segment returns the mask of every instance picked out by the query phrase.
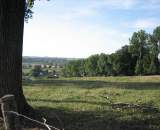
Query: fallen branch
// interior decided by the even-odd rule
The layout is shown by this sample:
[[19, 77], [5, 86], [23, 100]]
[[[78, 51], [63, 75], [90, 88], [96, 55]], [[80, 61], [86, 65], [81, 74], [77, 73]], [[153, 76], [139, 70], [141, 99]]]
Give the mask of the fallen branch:
[[113, 109], [119, 109], [117, 108], [122, 109], [126, 109], [130, 108], [135, 109], [140, 109], [153, 111], [157, 112], [160, 110], [156, 107], [148, 106], [146, 105], [138, 104], [124, 103], [112, 103], [111, 105]]
[[159, 108], [147, 105], [139, 104], [125, 103], [119, 102], [121, 103], [113, 103], [113, 101], [107, 96], [99, 96], [107, 100], [109, 102], [105, 103], [109, 105], [114, 109], [135, 109], [146, 110], [150, 111], [159, 112]]
[[42, 122], [38, 121], [26, 116], [13, 111], [5, 111], [5, 113], [8, 113], [16, 115], [20, 117], [22, 117], [26, 119], [36, 123], [44, 126], [49, 130], [51, 130], [51, 128], [55, 130], [61, 130], [53, 126], [46, 124], [46, 119], [45, 121], [43, 117], [44, 122]]

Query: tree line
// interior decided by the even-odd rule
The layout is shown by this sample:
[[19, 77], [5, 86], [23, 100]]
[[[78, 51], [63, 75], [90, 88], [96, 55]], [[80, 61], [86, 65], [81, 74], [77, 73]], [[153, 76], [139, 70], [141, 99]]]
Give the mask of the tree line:
[[145, 30], [141, 30], [137, 32], [134, 32], [132, 36], [129, 40], [129, 45], [126, 45], [121, 48], [114, 53], [110, 54], [103, 54], [105, 53], [100, 54], [96, 54], [89, 57], [85, 59], [80, 59], [71, 61], [65, 65], [62, 71], [63, 71], [63, 76], [67, 77], [71, 77], [94, 76], [113, 76], [126, 75], [130, 76], [135, 75], [153, 75], [160, 74], [160, 64], [158, 60], [158, 55], [160, 51], [160, 26], [159, 26], [154, 29], [152, 34], [146, 33], [146, 31]]

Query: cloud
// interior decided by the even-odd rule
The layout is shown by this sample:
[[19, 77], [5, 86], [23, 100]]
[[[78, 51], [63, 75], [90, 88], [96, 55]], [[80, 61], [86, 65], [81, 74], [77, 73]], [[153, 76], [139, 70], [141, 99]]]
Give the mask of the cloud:
[[[86, 57], [93, 54], [98, 53], [112, 53], [123, 46], [123, 45], [128, 44], [128, 39], [131, 35], [132, 32], [138, 29], [152, 29], [160, 23], [159, 17], [155, 18], [158, 11], [151, 11], [147, 8], [149, 5], [153, 9], [158, 6], [159, 1], [153, 0], [145, 0], [147, 1], [139, 0], [82, 0], [78, 1], [72, 0], [56, 0], [54, 1], [47, 2], [44, 4], [42, 0], [39, 8], [35, 7], [35, 12], [33, 20], [31, 20], [29, 24], [25, 25], [24, 42], [24, 55], [50, 56], [65, 57]], [[148, 15], [148, 11], [154, 14], [154, 16]], [[150, 5], [152, 3], [148, 3], [149, 1], [153, 3]], [[116, 9], [116, 15], [114, 14]], [[121, 24], [124, 23], [124, 25]]]
[[[118, 9], [123, 10], [155, 10], [160, 8], [160, 1], [158, 0], [99, 0], [100, 1], [97, 0], [95, 1], [98, 1], [97, 4], [100, 8], [102, 6], [106, 6], [110, 9], [114, 9], [113, 10], [117, 9], [120, 10]], [[99, 5], [98, 3], [99, 2]]]
[[47, 23], [41, 22], [37, 23], [30, 23], [30, 25], [25, 25], [24, 42], [24, 55], [39, 56], [44, 56], [65, 57], [76, 57], [78, 58], [87, 57], [93, 54], [100, 53], [111, 53], [115, 51], [121, 47], [123, 45], [127, 44], [128, 42], [128, 35], [123, 32], [118, 32], [120, 31], [107, 27], [97, 26], [93, 24], [87, 25], [89, 24], [79, 24], [79, 26], [74, 25], [70, 24], [66, 24], [59, 22], [52, 23], [52, 25]]
[[160, 8], [160, 1], [158, 0], [145, 0], [147, 1], [140, 2], [140, 8], [146, 10], [156, 10]]
[[152, 28], [156, 26], [157, 24], [155, 21], [151, 20], [139, 20], [135, 22], [134, 27], [137, 28], [141, 28], [139, 29], [144, 28], [142, 29], [148, 28]]
[[134, 11], [137, 10], [141, 11], [144, 10], [152, 11], [160, 8], [160, 1], [158, 0], [147, 0], [143, 1], [139, 0], [81, 0], [81, 2], [73, 2], [73, 4], [68, 5], [70, 6], [69, 9], [65, 9], [67, 8], [63, 6], [63, 8], [59, 9], [63, 12], [61, 16], [64, 20], [71, 20], [76, 18], [80, 18], [94, 16], [100, 14], [101, 9], [118, 10]]
[[137, 0], [105, 0], [105, 3], [104, 4], [109, 7], [115, 9], [130, 9], [134, 7], [137, 3]]
[[69, 10], [71, 11], [65, 12], [61, 15], [58, 17], [64, 20], [68, 20], [66, 21], [72, 20], [78, 18], [86, 17], [95, 15], [96, 13], [96, 11], [94, 9], [90, 8], [86, 8], [84, 7], [82, 8], [78, 7], [80, 8], [76, 8]]
[[160, 21], [158, 19], [152, 18], [145, 18], [147, 19], [143, 18], [145, 19], [140, 19], [136, 20], [133, 22], [129, 22], [127, 23], [126, 21], [125, 26], [126, 24], [129, 28], [142, 29], [152, 29], [159, 25]]

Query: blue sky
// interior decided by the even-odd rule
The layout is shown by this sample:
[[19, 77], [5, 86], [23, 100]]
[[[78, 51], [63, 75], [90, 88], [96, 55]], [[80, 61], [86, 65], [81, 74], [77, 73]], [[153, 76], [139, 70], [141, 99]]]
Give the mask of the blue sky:
[[50, 0], [49, 2], [44, 0], [40, 1], [37, 0], [33, 9], [34, 13], [33, 18], [29, 20], [29, 23], [25, 23], [24, 36], [24, 43], [23, 56], [39, 56], [60, 57], [85, 58], [93, 54], [105, 53], [108, 54], [115, 52], [116, 50], [129, 43], [129, 39], [132, 35], [132, 33], [141, 29], [145, 29], [147, 32], [152, 33], [153, 29], [160, 24], [160, 16], [159, 18], [160, 10], [160, 0]]

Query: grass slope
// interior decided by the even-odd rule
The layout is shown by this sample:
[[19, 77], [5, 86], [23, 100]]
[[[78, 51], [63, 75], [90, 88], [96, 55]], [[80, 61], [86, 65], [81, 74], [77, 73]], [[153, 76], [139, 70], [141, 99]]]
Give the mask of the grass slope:
[[[50, 124], [59, 127], [63, 124], [66, 130], [154, 130], [152, 129], [159, 130], [160, 128], [160, 76], [146, 76], [140, 77], [137, 76], [133, 77], [99, 77], [77, 78], [67, 78], [51, 80], [35, 80], [29, 84], [24, 84], [24, 92], [26, 97], [30, 104], [36, 108], [48, 118]], [[158, 108], [158, 111], [153, 111], [149, 109], [145, 109], [121, 108], [113, 108], [110, 103], [125, 103], [138, 104], [143, 106], [145, 105]], [[57, 121], [57, 116], [62, 121]]]

